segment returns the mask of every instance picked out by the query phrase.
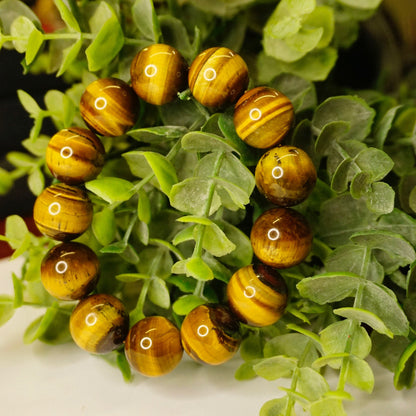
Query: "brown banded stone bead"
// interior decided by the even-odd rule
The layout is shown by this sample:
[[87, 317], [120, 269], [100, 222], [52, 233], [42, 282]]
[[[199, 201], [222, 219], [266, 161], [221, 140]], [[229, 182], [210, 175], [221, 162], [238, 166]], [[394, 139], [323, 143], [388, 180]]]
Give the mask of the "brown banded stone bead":
[[293, 146], [280, 146], [267, 151], [261, 158], [256, 166], [255, 175], [256, 186], [261, 193], [272, 203], [284, 207], [293, 206], [302, 202], [310, 195], [316, 183], [317, 177], [317, 173], [314, 165], [308, 154], [301, 149]]
[[166, 318], [161, 316], [154, 316], [144, 318], [133, 325], [129, 332], [125, 342], [125, 354], [130, 366], [143, 375], [151, 377], [157, 377], [171, 372], [180, 362], [183, 354], [183, 350], [181, 342], [180, 332], [175, 325]]
[[165, 44], [153, 44], [143, 49], [136, 55], [131, 64], [130, 70], [132, 86], [138, 96], [147, 102], [156, 105], [162, 105], [171, 102], [177, 97], [177, 93], [187, 88], [187, 83], [188, 65], [177, 49]]
[[189, 356], [198, 362], [213, 365], [218, 365], [227, 361], [232, 358], [238, 349], [240, 344], [239, 329], [239, 323], [229, 309], [221, 305], [200, 305], [192, 310], [185, 318], [181, 327], [181, 336], [183, 348]]
[[89, 129], [77, 127], [71, 127], [60, 131], [53, 136], [49, 142], [46, 151], [46, 163], [53, 176], [62, 182], [71, 185], [79, 184], [94, 179], [101, 171], [104, 165], [105, 150], [99, 138], [93, 133]]
[[59, 183], [45, 188], [35, 201], [33, 212], [33, 216], [36, 226], [42, 234], [59, 241], [68, 241], [76, 238], [86, 231], [92, 222], [93, 212], [93, 206], [86, 192], [77, 187]]
[[227, 298], [231, 309], [241, 322], [245, 323], [252, 326], [261, 327], [272, 325], [280, 319], [284, 312], [287, 302], [287, 289], [286, 284], [283, 278], [276, 269], [260, 263], [261, 264], [249, 265], [241, 268], [234, 273], [227, 286]]
[[269, 148], [276, 145], [281, 142], [293, 124], [294, 116], [294, 110], [291, 101], [282, 93], [270, 87], [256, 87], [246, 92], [238, 101], [235, 106], [233, 119], [236, 131], [238, 135], [244, 142], [253, 147], [263, 149]]
[[95, 81], [88, 85], [81, 98], [80, 105], [80, 111], [81, 115], [88, 127], [96, 133], [101, 135], [114, 137], [123, 135], [134, 125], [137, 119], [139, 110], [139, 100], [133, 89], [125, 82], [119, 79], [118, 78], [102, 78]]
[[249, 80], [247, 65], [240, 55], [225, 47], [214, 47], [206, 50], [199, 54], [192, 63], [189, 70], [188, 81], [189, 87], [196, 100], [205, 106], [215, 108], [222, 108], [237, 101], [247, 88]]
[[129, 317], [125, 310], [123, 303], [117, 298], [108, 294], [95, 294], [81, 300], [73, 311], [70, 318], [69, 327], [71, 335], [75, 343], [82, 349], [88, 352], [96, 354], [104, 354], [110, 352], [122, 345], [129, 331]]
[[51, 295], [61, 300], [78, 300], [88, 295], [96, 286], [99, 276], [99, 263], [98, 258], [94, 251], [87, 246], [83, 244], [75, 242], [64, 242], [53, 247], [45, 256], [41, 265], [41, 280], [44, 287]]
[[287, 268], [298, 264], [304, 260], [310, 252], [313, 238], [312, 231], [308, 223], [302, 214], [290, 208], [274, 208], [266, 211], [257, 219], [253, 225], [250, 236], [251, 243], [254, 253], [260, 261], [270, 266], [278, 268]]

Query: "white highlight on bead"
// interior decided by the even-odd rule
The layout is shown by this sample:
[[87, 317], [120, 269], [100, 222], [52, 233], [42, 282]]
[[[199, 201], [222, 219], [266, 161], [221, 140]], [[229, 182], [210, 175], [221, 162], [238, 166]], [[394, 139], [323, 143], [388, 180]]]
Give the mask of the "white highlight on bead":
[[211, 68], [206, 68], [203, 74], [204, 79], [209, 82], [215, 80], [217, 76], [215, 69]]
[[60, 154], [62, 158], [66, 159], [70, 158], [73, 154], [73, 149], [71, 147], [67, 146], [66, 146], [62, 148]]
[[102, 110], [106, 108], [107, 104], [107, 100], [103, 97], [99, 97], [95, 100], [94, 105], [97, 110]]
[[145, 75], [150, 78], [154, 77], [157, 73], [158, 72], [158, 68], [153, 64], [150, 64], [146, 66], [144, 70]]
[[61, 205], [57, 202], [53, 202], [53, 203], [49, 205], [48, 210], [49, 214], [53, 215], [54, 216], [59, 214], [61, 209]]
[[62, 260], [58, 262], [57, 262], [55, 266], [55, 271], [60, 274], [62, 274], [66, 272], [68, 268], [68, 263]]
[[94, 312], [90, 312], [85, 318], [85, 322], [87, 326], [91, 326], [95, 325], [98, 319], [96, 314]]
[[145, 337], [141, 339], [140, 344], [141, 348], [145, 350], [147, 350], [151, 348], [152, 344], [152, 339], [148, 337]]
[[279, 166], [277, 166], [273, 168], [271, 173], [273, 178], [278, 179], [279, 179], [283, 176], [284, 172], [284, 170]]
[[261, 110], [257, 108], [254, 108], [250, 110], [249, 115], [250, 119], [254, 121], [258, 121], [262, 116], [262, 114]]
[[254, 287], [250, 286], [246, 286], [246, 287], [243, 293], [246, 298], [250, 298], [249, 299], [254, 297], [256, 293], [256, 289]]
[[268, 231], [267, 235], [270, 240], [274, 241], [276, 240], [280, 237], [280, 233], [278, 229], [276, 228], [272, 228]]
[[204, 337], [208, 335], [209, 331], [209, 329], [207, 325], [200, 325], [197, 330], [197, 334], [201, 337]]

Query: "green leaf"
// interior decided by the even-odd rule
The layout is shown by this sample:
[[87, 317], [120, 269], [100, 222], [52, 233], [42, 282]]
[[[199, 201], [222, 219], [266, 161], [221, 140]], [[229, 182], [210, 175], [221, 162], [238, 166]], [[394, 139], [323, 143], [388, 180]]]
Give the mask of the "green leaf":
[[355, 356], [351, 355], [348, 359], [347, 382], [351, 385], [367, 392], [368, 393], [372, 393], [374, 386], [374, 375], [372, 370], [369, 364], [365, 361]]
[[181, 138], [185, 134], [188, 132], [188, 128], [181, 126], [158, 126], [156, 127], [146, 127], [129, 131], [128, 135], [141, 142], [153, 144]]
[[29, 325], [24, 334], [23, 339], [24, 343], [28, 344], [33, 342], [42, 336], [46, 331], [49, 326], [55, 318], [55, 317], [58, 312], [58, 305], [56, 301], [54, 304], [47, 308], [45, 314], [36, 319]]
[[141, 273], [121, 273], [123, 274], [115, 275], [116, 279], [122, 282], [126, 283], [137, 282], [135, 281], [150, 279], [151, 277], [150, 275]]
[[154, 43], [158, 43], [160, 39], [161, 35], [161, 31], [157, 15], [154, 8], [153, 1], [149, 0], [135, 0], [135, 1], [132, 7], [132, 16], [136, 27], [139, 31], [143, 37]]
[[184, 149], [189, 151], [204, 152], [202, 153], [209, 152], [217, 151], [232, 152], [238, 152], [237, 148], [233, 144], [228, 142], [225, 138], [215, 135], [211, 133], [207, 133], [199, 131], [193, 131], [195, 132], [190, 132], [184, 135], [182, 138], [181, 144]]
[[13, 297], [6, 295], [0, 295], [0, 327], [10, 320], [13, 317], [15, 309], [14, 306], [14, 301]]
[[335, 398], [329, 397], [325, 397], [311, 404], [310, 409], [311, 416], [345, 416], [347, 415], [343, 407], [342, 400]]
[[415, 356], [414, 354], [416, 350], [416, 341], [414, 341], [408, 345], [401, 355], [394, 372], [394, 385], [396, 389], [400, 390], [406, 387], [410, 388], [413, 383], [415, 375]]
[[70, 31], [79, 32], [81, 31], [80, 27], [76, 18], [72, 13], [70, 9], [65, 3], [63, 0], [54, 0], [54, 2], [59, 12], [62, 19], [65, 23], [67, 27]]
[[31, 116], [31, 117], [36, 119], [40, 114], [42, 110], [41, 109], [35, 100], [26, 92], [24, 90], [18, 89], [17, 92], [18, 97], [20, 102], [24, 108]]
[[333, 121], [329, 122], [323, 126], [316, 140], [315, 149], [317, 153], [326, 156], [330, 153], [332, 144], [336, 142], [338, 139], [343, 137], [347, 133], [350, 128], [350, 123], [346, 121]]
[[172, 306], [175, 313], [182, 316], [186, 316], [186, 315], [197, 306], [207, 303], [203, 299], [198, 296], [190, 294], [191, 295], [184, 295], [180, 297], [174, 302]]
[[88, 67], [91, 72], [97, 71], [107, 66], [116, 57], [123, 46], [124, 42], [124, 35], [116, 14], [109, 4], [108, 2], [102, 1], [89, 21], [92, 32], [96, 34], [95, 38], [85, 51], [88, 63]]
[[168, 309], [170, 305], [170, 294], [165, 281], [158, 277], [152, 277], [149, 288], [148, 294], [148, 298], [151, 302], [160, 307], [164, 309]]
[[125, 381], [128, 382], [132, 380], [132, 372], [131, 367], [128, 361], [124, 352], [125, 351], [116, 351], [116, 362], [117, 366], [121, 372]]
[[35, 24], [29, 18], [25, 16], [20, 16], [15, 19], [11, 25], [10, 30], [11, 35], [16, 38], [13, 42], [15, 49], [20, 53], [25, 53], [27, 49], [28, 45], [29, 39], [33, 31], [37, 31]]
[[63, 49], [62, 54], [62, 59], [58, 70], [56, 75], [59, 77], [68, 70], [70, 66], [77, 58], [81, 50], [83, 44], [83, 40], [79, 38], [76, 42], [69, 46]]
[[27, 65], [30, 65], [35, 59], [44, 41], [44, 34], [35, 28], [30, 34], [27, 45], [26, 49], [25, 60]]
[[42, 334], [38, 339], [43, 342], [49, 344], [55, 345], [67, 343], [73, 340], [69, 328], [69, 320], [71, 311], [74, 306], [70, 306], [67, 308], [63, 308], [57, 312], [53, 320]]
[[[235, 250], [236, 246], [229, 240], [224, 232], [217, 224], [213, 223], [212, 225], [206, 226], [203, 232], [203, 243], [202, 241], [203, 248], [213, 255], [217, 257], [225, 256]], [[195, 228], [195, 233], [198, 233], [198, 228], [199, 227]]]
[[297, 366], [298, 360], [292, 357], [282, 356], [275, 356], [260, 360], [258, 363], [253, 366], [255, 373], [259, 376], [269, 381], [276, 380], [280, 378], [290, 378]]
[[329, 391], [329, 387], [328, 383], [324, 377], [315, 370], [309, 367], [301, 367], [298, 372], [297, 391], [301, 394], [306, 397], [312, 402], [318, 400], [323, 397], [325, 393]]
[[204, 225], [208, 226], [215, 225], [215, 223], [213, 221], [206, 217], [200, 216], [195, 216], [187, 215], [189, 216], [184, 216], [177, 219], [177, 221], [185, 223], [192, 223]]
[[52, 118], [61, 128], [66, 128], [71, 126], [73, 122], [75, 115], [75, 106], [72, 100], [64, 93], [58, 90], [52, 90], [47, 91], [44, 98], [47, 109], [50, 111]]
[[4, 195], [8, 193], [13, 186], [14, 182], [10, 174], [6, 169], [0, 168], [0, 195]]
[[358, 0], [338, 0], [340, 3], [353, 8], [362, 9], [376, 9], [380, 4], [382, 0], [366, 0], [362, 1]]
[[185, 268], [187, 276], [191, 276], [198, 280], [206, 281], [208, 280], [212, 280], [214, 277], [213, 273], [210, 267], [199, 257], [194, 257], [190, 259], [185, 262]]
[[10, 245], [14, 249], [18, 249], [22, 244], [26, 240], [29, 233], [27, 226], [24, 220], [20, 216], [16, 215], [11, 215], [6, 218], [5, 227], [5, 236]]
[[114, 211], [107, 207], [104, 207], [101, 211], [94, 213], [93, 218], [92, 224], [92, 228], [94, 235], [97, 239], [99, 243], [105, 246], [109, 245], [115, 238], [116, 234], [116, 225]]
[[38, 169], [35, 169], [29, 174], [28, 179], [28, 186], [30, 190], [34, 195], [38, 196], [43, 190], [45, 186], [45, 179], [41, 169], [37, 168]]
[[140, 189], [138, 195], [139, 193], [138, 204], [138, 208], [137, 212], [138, 214], [138, 218], [142, 221], [147, 224], [149, 224], [151, 220], [152, 211], [151, 203], [147, 193], [142, 189]]
[[378, 181], [382, 179], [390, 172], [393, 167], [393, 162], [391, 158], [384, 152], [378, 149], [374, 148], [367, 148], [359, 153], [355, 159], [355, 162], [361, 170], [369, 174], [372, 181]]
[[236, 371], [234, 375], [235, 379], [239, 381], [251, 380], [257, 377], [257, 375], [254, 370], [253, 365], [259, 360], [254, 360], [249, 362], [245, 362], [242, 364], [240, 366]]
[[371, 185], [371, 189], [365, 196], [366, 202], [369, 209], [374, 212], [380, 214], [387, 214], [391, 212], [394, 208], [395, 196], [395, 192], [393, 188], [388, 184], [384, 182], [376, 182]]
[[105, 177], [93, 180], [86, 183], [85, 185], [87, 189], [101, 198], [111, 204], [114, 203], [127, 201], [133, 196], [134, 192], [134, 187], [132, 183], [126, 180], [120, 178], [114, 177]]
[[288, 396], [280, 398], [269, 400], [263, 404], [260, 410], [260, 416], [295, 416], [295, 412], [292, 408], [289, 415], [286, 410], [287, 408]]

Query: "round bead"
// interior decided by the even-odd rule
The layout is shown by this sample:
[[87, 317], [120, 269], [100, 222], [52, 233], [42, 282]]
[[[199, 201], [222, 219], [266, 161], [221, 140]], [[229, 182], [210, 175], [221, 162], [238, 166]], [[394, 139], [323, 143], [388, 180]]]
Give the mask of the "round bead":
[[71, 335], [74, 341], [79, 347], [88, 352], [98, 354], [105, 354], [119, 347], [124, 341], [128, 333], [129, 327], [129, 318], [121, 301], [112, 295], [104, 294], [96, 294], [83, 299], [72, 312], [69, 325]]
[[42, 262], [41, 267], [41, 280], [45, 289], [53, 296], [62, 300], [77, 300], [86, 296], [95, 288], [99, 275], [99, 263], [98, 258], [94, 251], [87, 246], [83, 244], [75, 242], [65, 242], [55, 246], [47, 253]]
[[190, 89], [196, 100], [205, 106], [217, 108], [235, 103], [248, 86], [249, 79], [247, 66], [242, 57], [226, 47], [214, 47], [206, 50], [197, 56], [191, 65], [189, 70], [188, 81]]
[[287, 303], [287, 288], [284, 280], [280, 274], [274, 269], [266, 265], [260, 264], [244, 266], [234, 273], [227, 286], [227, 292], [228, 302], [232, 310], [241, 322], [248, 324], [252, 326], [261, 327], [271, 325], [278, 321], [283, 313]]
[[89, 128], [98, 134], [106, 136], [119, 136], [125, 134], [135, 123], [138, 116], [139, 106], [138, 98], [133, 89], [125, 82], [119, 79], [113, 78], [102, 78], [90, 83], [81, 97], [80, 106], [80, 112], [82, 117]]
[[105, 150], [100, 140], [97, 136], [88, 129], [76, 127], [72, 127], [60, 131], [53, 136], [49, 142], [46, 151], [46, 162], [49, 169], [54, 177], [63, 182], [70, 185], [76, 185], [93, 179], [103, 170]]
[[313, 236], [311, 228], [302, 214], [290, 208], [275, 208], [264, 212], [256, 221], [253, 226], [251, 231], [250, 238], [254, 253], [260, 261], [270, 266], [278, 268], [287, 268], [298, 264], [304, 260], [311, 250]]
[[239, 323], [226, 306], [216, 305], [200, 305], [191, 311], [185, 318], [181, 327], [181, 336], [183, 348], [191, 358], [198, 362], [213, 365], [218, 365], [227, 361], [232, 358], [238, 349], [240, 343], [240, 339], [238, 335], [239, 327]]
[[64, 184], [56, 184], [48, 187], [38, 196], [35, 202], [33, 212], [33, 217], [36, 225], [41, 233], [56, 240], [65, 241], [75, 239], [88, 229], [92, 221], [93, 213], [93, 206], [86, 192], [77, 187]]
[[249, 145], [256, 148], [265, 149], [274, 146], [280, 142], [291, 128], [294, 118], [294, 110], [291, 101], [282, 93], [270, 87], [257, 87], [246, 92], [238, 101], [235, 106], [233, 119], [237, 134], [241, 139]]
[[314, 165], [308, 154], [301, 149], [293, 146], [281, 146], [268, 151], [263, 155], [256, 166], [255, 177], [257, 187], [262, 194], [272, 203], [280, 206], [287, 207], [298, 204], [306, 199], [312, 191], [315, 185], [317, 178], [316, 170]]
[[183, 353], [183, 349], [181, 343], [180, 333], [176, 326], [166, 318], [161, 316], [154, 316], [145, 318], [137, 322], [130, 330], [125, 342], [125, 351], [126, 357], [130, 365], [136, 370], [145, 376], [154, 377], [160, 376], [170, 372], [180, 363]]
[[186, 62], [178, 50], [168, 45], [162, 44], [155, 44], [141, 50], [135, 57], [131, 64], [130, 70], [132, 86], [138, 96], [147, 102], [156, 105], [161, 105], [172, 101], [177, 97], [177, 93], [187, 88], [187, 79], [188, 67]]

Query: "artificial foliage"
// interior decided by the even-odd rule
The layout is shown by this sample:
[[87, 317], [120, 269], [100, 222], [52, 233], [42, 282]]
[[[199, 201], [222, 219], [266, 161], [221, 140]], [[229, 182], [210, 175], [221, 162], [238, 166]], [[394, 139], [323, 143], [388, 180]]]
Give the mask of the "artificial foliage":
[[[7, 156], [11, 170], [0, 169], [0, 192], [6, 195], [17, 179], [26, 176], [29, 189], [37, 197], [46, 186], [56, 182], [45, 165], [45, 152], [50, 138], [43, 133], [44, 120], [51, 119], [57, 131], [72, 126], [86, 127], [79, 113], [80, 97], [87, 86], [96, 79], [111, 76], [130, 82], [130, 64], [139, 50], [151, 44], [163, 42], [178, 49], [189, 65], [202, 49], [223, 45], [239, 53], [249, 66], [250, 86], [268, 85], [284, 93], [294, 105], [295, 122], [284, 143], [299, 147], [311, 156], [319, 176], [311, 196], [294, 208], [306, 216], [315, 236], [310, 254], [301, 264], [280, 271], [288, 288], [288, 303], [284, 315], [276, 324], [258, 329], [243, 324], [240, 354], [244, 362], [235, 372], [240, 381], [260, 376], [268, 380], [290, 379], [277, 398], [262, 405], [260, 416], [293, 416], [303, 411], [313, 416], [344, 416], [355, 388], [372, 393], [375, 379], [368, 358], [373, 357], [393, 372], [395, 388], [412, 388], [415, 370], [416, 224], [416, 181], [415, 164], [416, 118], [415, 84], [404, 76], [394, 90], [385, 91], [377, 81], [363, 91], [344, 84], [332, 75], [339, 55], [360, 38], [362, 24], [380, 10], [382, 0], [265, 0], [261, 1], [203, 0], [116, 0], [98, 1], [54, 0], [62, 20], [59, 31], [45, 32], [39, 20], [29, 7], [17, 0], [1, 0], [0, 5], [0, 46], [21, 52], [23, 72], [55, 74], [66, 82], [66, 90], [49, 90], [41, 103], [22, 90], [16, 91], [22, 105], [34, 121], [29, 137], [19, 138], [27, 152], [11, 151]], [[163, 314], [179, 326], [187, 314], [200, 304], [225, 302], [225, 287], [234, 272], [254, 261], [249, 236], [252, 224], [270, 205], [255, 188], [254, 169], [263, 152], [246, 145], [236, 134], [232, 106], [217, 111], [200, 105], [185, 89], [174, 102], [157, 107], [141, 101], [138, 122], [124, 135], [115, 138], [101, 137], [106, 151], [105, 167], [99, 176], [84, 185], [94, 205], [92, 226], [78, 240], [97, 252], [102, 270], [96, 291], [115, 295], [125, 303], [132, 325], [147, 316]], [[41, 341], [58, 344], [71, 341], [67, 322], [76, 303], [57, 301], [44, 290], [39, 276], [43, 256], [56, 243], [48, 237], [30, 234], [23, 219], [14, 214], [6, 219], [5, 239], [15, 251], [12, 258], [23, 257], [22, 273], [12, 276], [15, 296], [0, 296], [0, 324], [7, 322], [17, 308], [42, 308], [45, 312], [24, 331], [23, 342]], [[133, 376], [121, 348], [109, 354], [109, 360], [115, 360], [127, 381]], [[328, 384], [326, 368], [337, 371], [337, 385]]]

